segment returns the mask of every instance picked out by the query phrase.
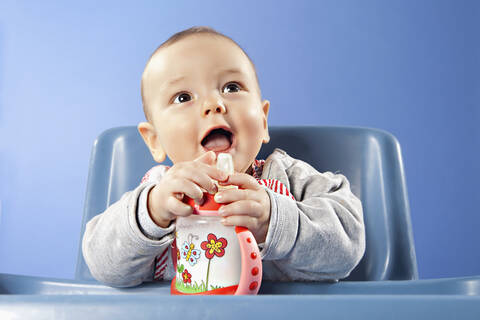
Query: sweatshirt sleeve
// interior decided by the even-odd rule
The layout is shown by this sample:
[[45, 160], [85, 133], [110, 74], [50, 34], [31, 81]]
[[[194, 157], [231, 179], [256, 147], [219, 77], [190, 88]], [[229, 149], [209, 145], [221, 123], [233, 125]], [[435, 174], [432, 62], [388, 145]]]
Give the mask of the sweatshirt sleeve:
[[137, 216], [138, 199], [143, 190], [152, 188], [153, 183], [145, 182], [135, 189], [124, 194], [121, 199], [109, 207], [106, 211], [90, 220], [87, 224], [82, 243], [82, 249], [85, 261], [93, 277], [101, 282], [114, 287], [128, 287], [138, 285], [143, 282], [153, 280], [155, 257], [167, 250], [174, 237], [173, 232], [166, 233], [161, 238], [157, 239], [145, 235], [140, 228]]
[[282, 151], [277, 149], [278, 158], [271, 162], [266, 169], [266, 177], [280, 179], [289, 189], [296, 200], [266, 189], [271, 201], [271, 212], [270, 223], [264, 247], [261, 252], [265, 268], [265, 279], [278, 280], [337, 280], [347, 277], [362, 258], [365, 248], [365, 236], [362, 206], [360, 200], [351, 192], [349, 183], [345, 176], [328, 172], [322, 174], [306, 163], [292, 158]]

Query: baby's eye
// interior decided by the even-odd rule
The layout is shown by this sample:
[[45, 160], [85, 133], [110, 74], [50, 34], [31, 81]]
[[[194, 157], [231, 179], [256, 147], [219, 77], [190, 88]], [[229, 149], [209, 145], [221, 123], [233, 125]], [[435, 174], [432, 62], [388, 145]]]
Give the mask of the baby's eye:
[[238, 83], [234, 82], [230, 82], [225, 85], [222, 90], [223, 93], [230, 93], [237, 92], [241, 90], [241, 86]]
[[190, 95], [190, 94], [183, 92], [185, 93], [181, 93], [175, 96], [173, 103], [178, 104], [187, 102], [193, 99], [192, 98]]

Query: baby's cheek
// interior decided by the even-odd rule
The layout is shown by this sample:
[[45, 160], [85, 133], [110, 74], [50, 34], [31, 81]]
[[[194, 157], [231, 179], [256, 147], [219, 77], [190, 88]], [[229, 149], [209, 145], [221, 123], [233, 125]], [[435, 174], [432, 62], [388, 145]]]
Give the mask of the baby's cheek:
[[263, 129], [263, 123], [262, 114], [257, 110], [254, 108], [249, 108], [247, 112], [245, 114], [243, 126], [249, 130], [249, 131], [252, 135], [257, 133]]
[[242, 113], [236, 117], [236, 129], [239, 140], [239, 144], [236, 156], [234, 160], [235, 162], [235, 169], [241, 172], [245, 172], [256, 157], [261, 146], [263, 138], [263, 121], [262, 115], [255, 111], [244, 109]]
[[163, 127], [159, 135], [164, 135], [164, 144], [167, 148], [167, 152], [171, 158], [175, 158], [176, 162], [181, 161], [191, 160], [192, 153], [196, 152], [196, 146], [198, 138], [198, 132], [196, 127], [196, 123], [178, 117], [172, 117], [163, 123]]

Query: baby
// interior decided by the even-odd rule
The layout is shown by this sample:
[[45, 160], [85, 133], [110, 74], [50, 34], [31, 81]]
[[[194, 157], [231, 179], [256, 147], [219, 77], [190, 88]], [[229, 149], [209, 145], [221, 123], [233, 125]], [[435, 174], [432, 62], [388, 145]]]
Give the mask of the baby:
[[[320, 173], [307, 163], [290, 157], [285, 151], [277, 149], [265, 160], [256, 160], [261, 144], [270, 142], [267, 121], [270, 103], [262, 98], [254, 64], [243, 50], [230, 38], [206, 27], [195, 27], [173, 35], [151, 55], [142, 77], [142, 99], [147, 122], [139, 123], [138, 129], [156, 162], [162, 163], [168, 155], [174, 165], [170, 167], [160, 165], [149, 171], [136, 189], [123, 195], [121, 199], [87, 224], [82, 246], [85, 260], [93, 276], [98, 280], [112, 286], [132, 286], [151, 280], [172, 279], [175, 275], [172, 258], [168, 251], [174, 239], [176, 217], [192, 215], [192, 208], [183, 201], [186, 196], [201, 204], [204, 191], [215, 194], [215, 201], [224, 204], [220, 210], [225, 226], [246, 226], [253, 234], [259, 244], [263, 263], [263, 278], [269, 280], [336, 280], [347, 277], [363, 256], [365, 246], [363, 218], [361, 202], [351, 193], [348, 180], [340, 174]], [[229, 153], [233, 157], [235, 173], [228, 175], [214, 167], [218, 153]], [[218, 191], [218, 185], [232, 185], [240, 187]]]

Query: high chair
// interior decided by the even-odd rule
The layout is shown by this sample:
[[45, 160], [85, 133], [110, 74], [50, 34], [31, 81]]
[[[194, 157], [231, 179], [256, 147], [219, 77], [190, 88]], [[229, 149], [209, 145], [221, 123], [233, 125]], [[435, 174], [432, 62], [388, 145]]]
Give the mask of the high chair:
[[[366, 232], [366, 252], [361, 262], [347, 280], [375, 281], [380, 280], [409, 280], [418, 278], [415, 253], [404, 172], [399, 144], [393, 136], [383, 131], [365, 128], [327, 127], [304, 127], [269, 127], [271, 141], [262, 147], [257, 159], [264, 159], [276, 148], [284, 149], [292, 157], [306, 161], [321, 172], [328, 171], [342, 173], [350, 180], [352, 192], [362, 200]], [[91, 158], [81, 235], [83, 235], [86, 223], [119, 199], [125, 192], [136, 188], [145, 173], [156, 164], [136, 128], [135, 126], [114, 128], [106, 131], [99, 136], [94, 145]], [[76, 273], [76, 279], [88, 280], [93, 279], [83, 259], [80, 243]]]
[[[362, 200], [366, 232], [366, 252], [361, 262], [346, 280], [335, 283], [309, 282], [262, 282], [259, 296], [171, 296], [169, 281], [149, 282], [133, 288], [112, 288], [99, 283], [92, 278], [79, 250], [75, 280], [57, 279], [7, 274], [0, 274], [0, 319], [83, 319], [87, 317], [98, 319], [155, 319], [161, 318], [210, 319], [290, 319], [294, 317], [337, 319], [480, 319], [480, 276], [443, 279], [418, 280], [417, 270], [404, 171], [399, 144], [390, 133], [373, 129], [345, 127], [270, 127], [271, 142], [263, 146], [258, 158], [263, 159], [277, 147], [283, 149], [293, 157], [306, 161], [320, 171], [340, 172], [349, 179], [353, 193]], [[82, 237], [87, 222], [120, 198], [123, 193], [136, 187], [147, 170], [155, 165], [135, 126], [112, 128], [101, 134], [94, 144], [91, 157], [81, 234]]]

